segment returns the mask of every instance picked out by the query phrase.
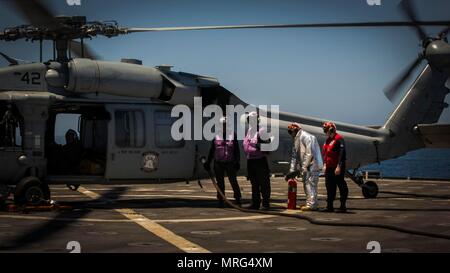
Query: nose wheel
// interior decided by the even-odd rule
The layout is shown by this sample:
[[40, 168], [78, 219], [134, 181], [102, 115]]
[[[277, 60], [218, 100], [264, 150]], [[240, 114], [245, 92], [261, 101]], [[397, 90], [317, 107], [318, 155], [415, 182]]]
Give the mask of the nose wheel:
[[363, 196], [368, 199], [376, 198], [378, 194], [379, 190], [377, 185], [375, 182], [371, 181], [367, 181], [361, 186], [362, 190]]
[[351, 173], [347, 171], [347, 176], [361, 188], [363, 196], [367, 199], [371, 199], [376, 198], [379, 192], [379, 189], [377, 185], [374, 181], [370, 181], [364, 182], [364, 180], [362, 176], [356, 174], [356, 171], [352, 173]]

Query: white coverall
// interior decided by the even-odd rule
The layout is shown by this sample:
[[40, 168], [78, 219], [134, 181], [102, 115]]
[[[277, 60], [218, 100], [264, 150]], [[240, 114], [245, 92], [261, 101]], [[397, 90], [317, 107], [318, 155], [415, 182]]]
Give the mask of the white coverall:
[[315, 136], [301, 129], [294, 138], [294, 142], [290, 167], [290, 172], [299, 171], [301, 172], [304, 185], [304, 189], [306, 196], [306, 206], [316, 210], [318, 205], [317, 196], [317, 188], [320, 172], [323, 167], [323, 162], [320, 147]]

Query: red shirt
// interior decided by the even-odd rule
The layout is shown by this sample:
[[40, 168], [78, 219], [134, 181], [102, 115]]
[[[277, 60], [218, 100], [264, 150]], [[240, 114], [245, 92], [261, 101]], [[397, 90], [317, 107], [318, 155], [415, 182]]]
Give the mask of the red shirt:
[[[344, 163], [346, 158], [345, 149], [345, 145], [344, 140], [341, 135], [340, 135], [336, 133], [333, 138], [328, 138], [324, 144], [323, 146], [322, 153], [325, 165], [326, 164], [326, 169], [335, 169], [340, 163]], [[340, 160], [339, 162], [339, 157], [342, 150], [343, 152], [342, 156]]]

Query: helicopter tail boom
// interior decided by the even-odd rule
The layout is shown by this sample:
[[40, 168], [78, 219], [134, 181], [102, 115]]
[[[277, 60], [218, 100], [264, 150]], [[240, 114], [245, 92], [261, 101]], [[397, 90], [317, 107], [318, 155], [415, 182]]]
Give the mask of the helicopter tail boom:
[[400, 103], [388, 119], [383, 128], [390, 132], [390, 139], [388, 140], [390, 144], [390, 155], [397, 156], [404, 154], [409, 151], [418, 149], [426, 146], [420, 132], [419, 125], [434, 124], [438, 121], [444, 109], [449, 106], [444, 101], [449, 91], [445, 84], [449, 76], [445, 73], [441, 72], [429, 65], [427, 65], [403, 98]]

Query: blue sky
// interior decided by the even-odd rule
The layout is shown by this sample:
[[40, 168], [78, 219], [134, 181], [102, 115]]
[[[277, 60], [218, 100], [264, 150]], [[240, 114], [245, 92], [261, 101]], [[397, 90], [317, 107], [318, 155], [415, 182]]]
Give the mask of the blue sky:
[[[254, 104], [279, 104], [281, 110], [311, 116], [364, 125], [382, 125], [394, 107], [385, 97], [382, 91], [417, 55], [421, 49], [413, 30], [406, 28], [350, 29], [302, 29], [220, 30], [132, 34], [114, 38], [98, 38], [87, 43], [105, 60], [117, 61], [123, 58], [141, 58], [145, 65], [152, 66], [163, 64], [173, 65], [175, 70], [217, 77], [223, 86], [232, 91], [247, 102]], [[193, 0], [155, 0], [149, 1], [127, 0], [81, 0], [82, 6], [68, 6], [65, 0], [45, 0], [57, 15], [85, 15], [91, 20], [117, 20], [121, 26], [138, 27], [152, 27], [257, 24], [274, 24], [405, 20], [397, 8], [398, 0], [382, 0], [382, 6], [369, 6], [365, 0], [305, 0], [301, 1], [249, 0], [211, 0], [207, 1]], [[416, 1], [421, 20], [449, 20], [450, 2], [445, 0]], [[20, 41], [15, 43], [5, 42], [0, 43], [0, 51], [15, 57], [34, 61], [38, 60], [38, 45]], [[0, 28], [27, 23], [21, 16], [15, 14], [6, 1], [0, 1]], [[441, 119], [442, 123], [450, 123], [450, 114], [448, 108]], [[435, 35], [440, 29], [428, 28], [428, 34]], [[47, 44], [48, 60], [51, 51], [50, 44]], [[1, 59], [0, 66], [7, 64]]]

